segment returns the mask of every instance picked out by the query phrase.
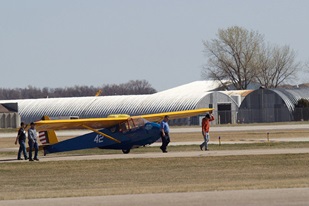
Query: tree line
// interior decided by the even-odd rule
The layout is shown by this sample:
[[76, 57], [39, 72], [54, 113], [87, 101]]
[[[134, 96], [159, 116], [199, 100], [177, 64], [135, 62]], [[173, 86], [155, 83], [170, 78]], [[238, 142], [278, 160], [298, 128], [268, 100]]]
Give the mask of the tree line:
[[265, 43], [263, 35], [256, 31], [250, 31], [244, 28], [235, 26], [224, 29], [218, 29], [217, 38], [203, 42], [205, 56], [208, 58], [208, 62], [204, 66], [202, 70], [202, 76], [207, 79], [218, 80], [222, 83], [223, 87], [226, 84], [231, 84], [238, 90], [247, 89], [249, 84], [254, 83], [258, 83], [265, 88], [275, 88], [289, 81], [296, 79], [297, 72], [309, 67], [296, 59], [296, 52], [287, 45], [282, 46], [269, 44]]
[[62, 97], [72, 97], [93, 96], [97, 95], [98, 96], [124, 95], [152, 94], [157, 92], [150, 84], [150, 83], [145, 80], [130, 80], [129, 82], [120, 84], [112, 84], [104, 85], [100, 87], [88, 86], [77, 86], [61, 88], [46, 88], [48, 87], [40, 88], [29, 86], [26, 88], [16, 88], [12, 89], [4, 88], [0, 88], [0, 100], [21, 99], [51, 98]]

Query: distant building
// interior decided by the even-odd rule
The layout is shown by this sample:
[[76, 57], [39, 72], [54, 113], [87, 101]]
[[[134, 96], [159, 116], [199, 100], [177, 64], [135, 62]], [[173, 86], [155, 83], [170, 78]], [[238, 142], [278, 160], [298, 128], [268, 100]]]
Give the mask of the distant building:
[[0, 104], [0, 128], [15, 128], [19, 127], [20, 123], [20, 117], [18, 113], [18, 107], [17, 103], [2, 103], [4, 104]]
[[[0, 101], [8, 103], [17, 103], [21, 120], [27, 123], [33, 121], [39, 120], [43, 115], [47, 115], [51, 117], [61, 117], [78, 116], [79, 118], [102, 117], [106, 117], [111, 114], [124, 114], [135, 115], [157, 113], [172, 111], [188, 110], [209, 107], [215, 108], [214, 114], [216, 118], [216, 123], [236, 123], [236, 114], [241, 98], [242, 93], [232, 92], [224, 92], [212, 91], [219, 87], [220, 83], [216, 81], [196, 81], [191, 83], [187, 84], [150, 95], [133, 95], [111, 96], [98, 96], [84, 97], [62, 98], [33, 99]], [[199, 125], [201, 121], [202, 116], [171, 121], [171, 125]]]
[[300, 99], [305, 99], [309, 100], [309, 88], [297, 89], [265, 89], [261, 88], [261, 89], [256, 90], [247, 95], [240, 105], [238, 115], [238, 121], [244, 123], [277, 122], [281, 122], [297, 120], [303, 119], [297, 116], [297, 112], [295, 106]]
[[[21, 120], [27, 123], [39, 120], [43, 115], [47, 115], [53, 118], [67, 118], [72, 117], [77, 118], [106, 117], [111, 114], [127, 114], [132, 116], [136, 115], [158, 113], [172, 111], [189, 110], [203, 108], [214, 108], [215, 121], [211, 124], [229, 124], [244, 123], [267, 122], [277, 122], [309, 119], [309, 111], [295, 109], [298, 100], [302, 98], [309, 100], [309, 88], [287, 89], [271, 89], [243, 90], [217, 91], [221, 86], [220, 82], [216, 81], [196, 81], [191, 83], [183, 85], [153, 94], [141, 95], [98, 96], [84, 97], [56, 98], [16, 100], [6, 100], [0, 101], [0, 104], [15, 105], [15, 109], [20, 116]], [[169, 121], [171, 125], [200, 125], [203, 115], [194, 117]]]

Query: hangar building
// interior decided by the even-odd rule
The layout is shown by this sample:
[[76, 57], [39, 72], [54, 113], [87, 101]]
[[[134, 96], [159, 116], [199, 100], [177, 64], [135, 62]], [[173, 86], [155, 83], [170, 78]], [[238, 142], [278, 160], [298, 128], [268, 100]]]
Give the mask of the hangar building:
[[[243, 98], [243, 94], [247, 94], [249, 92], [228, 92], [212, 91], [219, 87], [220, 83], [215, 81], [196, 81], [191, 83], [153, 94], [149, 95], [134, 95], [112, 96], [99, 96], [83, 97], [61, 98], [30, 99], [22, 100], [4, 100], [0, 102], [9, 102], [18, 104], [18, 112], [21, 117], [21, 121], [28, 123], [40, 119], [43, 115], [47, 115], [51, 117], [61, 117], [65, 118], [72, 117], [84, 118], [95, 117], [106, 117], [111, 114], [124, 114], [135, 115], [157, 113], [171, 111], [189, 110], [207, 107], [211, 107], [215, 109], [214, 113], [216, 120], [213, 124], [220, 123], [236, 123], [237, 120], [236, 115], [240, 102]], [[202, 116], [183, 119], [175, 120], [170, 125], [199, 125], [201, 121]]]
[[0, 104], [0, 128], [16, 128], [20, 126], [20, 117], [18, 113], [18, 108], [17, 103], [3, 103], [5, 104]]
[[295, 107], [299, 99], [305, 99], [309, 100], [309, 89], [265, 89], [261, 88], [254, 91], [247, 95], [242, 102], [239, 108], [238, 117], [238, 121], [244, 123], [249, 123], [272, 122], [282, 122], [287, 121], [300, 120], [301, 118], [297, 117], [297, 111]]

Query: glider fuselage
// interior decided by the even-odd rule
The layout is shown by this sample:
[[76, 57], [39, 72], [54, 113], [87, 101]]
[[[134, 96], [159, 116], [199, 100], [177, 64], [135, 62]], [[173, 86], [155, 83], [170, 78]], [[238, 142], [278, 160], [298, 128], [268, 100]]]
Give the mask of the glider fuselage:
[[92, 132], [66, 140], [45, 147], [45, 152], [50, 153], [70, 151], [97, 147], [101, 149], [117, 149], [121, 150], [125, 153], [129, 153], [130, 149], [151, 144], [157, 141], [160, 137], [160, 124], [152, 122], [148, 122], [144, 120], [137, 124], [131, 125], [129, 121], [112, 127], [99, 130], [99, 131], [116, 139], [120, 141], [120, 144], [106, 137], [95, 132]]

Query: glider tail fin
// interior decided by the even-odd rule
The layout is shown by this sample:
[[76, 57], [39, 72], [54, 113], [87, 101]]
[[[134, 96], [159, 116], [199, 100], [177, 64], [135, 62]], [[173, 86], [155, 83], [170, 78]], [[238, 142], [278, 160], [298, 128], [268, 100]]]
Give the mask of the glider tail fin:
[[[47, 131], [40, 131], [39, 134], [39, 138], [42, 145], [49, 145], [54, 144], [59, 142], [55, 132], [54, 130], [51, 130]], [[48, 120], [51, 119], [47, 116], [44, 116], [43, 115], [42, 120]]]

